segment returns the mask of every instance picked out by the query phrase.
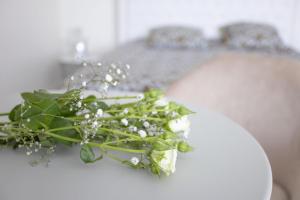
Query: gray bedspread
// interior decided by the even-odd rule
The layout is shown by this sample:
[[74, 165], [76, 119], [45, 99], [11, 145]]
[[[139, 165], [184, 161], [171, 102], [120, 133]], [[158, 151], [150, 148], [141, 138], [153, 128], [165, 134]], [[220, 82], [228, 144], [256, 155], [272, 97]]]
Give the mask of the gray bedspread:
[[[221, 53], [232, 51], [245, 52], [252, 51], [256, 51], [267, 54], [296, 57], [300, 58], [299, 54], [295, 51], [289, 48], [283, 47], [284, 48], [272, 49], [250, 50], [226, 47], [221, 42], [215, 41], [209, 41], [208, 47], [199, 49], [195, 48], [176, 49], [168, 48], [153, 48], [149, 47], [144, 39], [140, 39], [127, 43], [104, 55], [99, 59], [102, 61], [114, 63], [120, 62], [124, 64], [129, 64], [131, 67], [128, 78], [121, 84], [116, 87], [117, 90], [136, 91], [142, 91], [148, 88], [159, 88], [164, 89], [200, 64], [208, 60]], [[89, 73], [82, 68], [77, 73], [82, 74]], [[98, 88], [96, 84], [94, 88]], [[89, 89], [93, 89], [93, 85], [92, 87]]]

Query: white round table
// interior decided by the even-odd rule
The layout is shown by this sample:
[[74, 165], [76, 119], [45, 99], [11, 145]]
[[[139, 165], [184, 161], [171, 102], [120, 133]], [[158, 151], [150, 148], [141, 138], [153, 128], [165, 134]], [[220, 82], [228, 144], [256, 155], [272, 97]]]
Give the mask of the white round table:
[[[192, 128], [189, 140], [195, 149], [192, 153], [180, 154], [176, 166], [176, 173], [168, 177], [157, 178], [144, 170], [134, 170], [108, 159], [104, 159], [94, 164], [85, 165], [80, 161], [78, 148], [68, 149], [60, 152], [53, 156], [49, 168], [42, 165], [33, 167], [28, 164], [29, 158], [22, 153], [8, 149], [0, 150], [0, 200], [7, 200], [26, 199], [35, 200], [94, 200], [98, 199], [109, 200], [133, 200], [137, 199], [142, 200], [180, 200], [184, 199], [191, 200], [269, 200], [272, 188], [272, 175], [269, 162], [262, 148], [248, 132], [235, 123], [223, 116], [209, 111], [203, 108], [193, 109], [198, 113], [191, 116]], [[16, 98], [10, 98], [5, 102], [1, 99], [1, 111], [18, 102]]]

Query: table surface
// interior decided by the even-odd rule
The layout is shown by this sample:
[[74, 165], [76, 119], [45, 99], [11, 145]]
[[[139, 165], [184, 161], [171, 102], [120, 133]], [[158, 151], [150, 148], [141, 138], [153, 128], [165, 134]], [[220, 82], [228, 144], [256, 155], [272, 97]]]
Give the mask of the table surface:
[[[94, 164], [85, 165], [80, 161], [78, 148], [66, 149], [53, 156], [49, 168], [42, 164], [34, 167], [28, 164], [30, 157], [24, 155], [24, 152], [18, 152], [7, 149], [0, 150], [1, 163], [0, 168], [0, 200], [28, 199], [35, 200], [84, 200], [93, 200], [97, 199], [114, 200], [118, 199], [133, 200], [137, 199], [150, 200], [164, 200], [168, 199], [177, 200], [187, 199], [217, 200], [269, 200], [272, 187], [272, 175], [269, 162], [262, 148], [248, 132], [232, 121], [220, 114], [209, 111], [204, 108], [196, 108], [197, 114], [190, 117], [192, 124], [192, 129], [189, 140], [195, 150], [191, 153], [179, 155], [176, 167], [176, 173], [168, 177], [158, 178], [143, 170], [134, 170], [108, 159], [104, 159]], [[16, 97], [1, 102], [1, 109], [8, 108], [16, 102]]]

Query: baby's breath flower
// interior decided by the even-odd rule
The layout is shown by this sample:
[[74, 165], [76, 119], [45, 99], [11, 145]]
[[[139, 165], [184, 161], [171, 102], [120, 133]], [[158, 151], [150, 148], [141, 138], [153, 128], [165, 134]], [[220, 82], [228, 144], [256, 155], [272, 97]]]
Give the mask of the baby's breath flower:
[[87, 82], [85, 81], [83, 81], [82, 84], [83, 87], [86, 87], [87, 86]]
[[77, 102], [76, 106], [79, 108], [81, 108], [82, 104], [82, 102], [80, 101], [78, 102]]
[[156, 115], [158, 112], [155, 110], [151, 112], [152, 115]]
[[137, 165], [139, 163], [139, 159], [136, 157], [132, 157], [131, 160], [130, 160], [133, 165]]
[[128, 120], [124, 118], [121, 120], [121, 123], [125, 126], [129, 125], [128, 124]]
[[145, 121], [143, 124], [144, 127], [147, 128], [150, 126], [149, 122]]
[[111, 82], [113, 79], [111, 75], [110, 74], [106, 74], [105, 78], [107, 82]]
[[97, 109], [96, 113], [96, 117], [101, 117], [103, 114], [103, 110], [101, 109]]
[[85, 67], [89, 65], [85, 62], [82, 63], [82, 65]]
[[161, 107], [167, 106], [168, 104], [168, 102], [166, 98], [162, 98], [160, 99], [156, 101], [155, 100], [155, 105]]
[[126, 107], [123, 111], [123, 114], [127, 114], [129, 111], [128, 107], [127, 109]]
[[85, 119], [89, 119], [90, 117], [90, 115], [89, 114], [85, 114], [84, 117]]
[[92, 128], [97, 128], [98, 124], [97, 120], [96, 122], [95, 120], [92, 124]]
[[137, 131], [137, 127], [130, 125], [128, 129], [129, 129], [130, 132], [136, 132]]
[[147, 135], [146, 131], [142, 130], [139, 130], [138, 133], [140, 136], [140, 137], [145, 138]]

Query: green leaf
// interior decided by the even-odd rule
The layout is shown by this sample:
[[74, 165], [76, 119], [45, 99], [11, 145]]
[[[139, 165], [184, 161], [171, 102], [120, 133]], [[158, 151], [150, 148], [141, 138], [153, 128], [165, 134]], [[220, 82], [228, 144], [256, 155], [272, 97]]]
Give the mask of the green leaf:
[[95, 159], [95, 155], [92, 148], [89, 146], [85, 144], [86, 145], [83, 145], [81, 146], [80, 155], [81, 160], [85, 163], [93, 163]]
[[178, 143], [177, 150], [184, 153], [192, 151], [193, 149], [187, 142], [183, 141], [182, 141]]
[[47, 91], [43, 90], [40, 90], [36, 91], [32, 92], [34, 93], [26, 92], [21, 94], [21, 95], [24, 100], [33, 104], [41, 104], [43, 100], [49, 100], [49, 99], [53, 100], [59, 97], [61, 94], [48, 93]]
[[85, 163], [94, 163], [94, 162], [102, 159], [103, 157], [102, 155], [97, 158], [96, 159], [95, 153], [94, 153], [92, 148], [88, 145], [86, 144], [81, 146], [80, 155], [81, 160]]
[[160, 171], [161, 173], [160, 167], [154, 162], [153, 161], [150, 165], [150, 169], [153, 174], [160, 176]]
[[[51, 123], [49, 128], [53, 129], [58, 128], [69, 127], [73, 126], [73, 123], [70, 121], [66, 119], [60, 118], [54, 118]], [[66, 137], [74, 138], [79, 139], [80, 139], [79, 133], [74, 129], [67, 129], [69, 130], [64, 130], [58, 131], [55, 133]], [[63, 140], [56, 138], [53, 139], [57, 142], [59, 142], [69, 146], [73, 144], [73, 142]]]
[[158, 99], [160, 98], [164, 95], [162, 91], [158, 89], [150, 89], [150, 90], [144, 93], [145, 98], [151, 98]]
[[16, 106], [10, 111], [9, 115], [9, 119], [12, 121], [19, 121], [21, 118], [21, 104], [20, 104]]
[[[57, 115], [59, 115], [60, 111], [56, 101], [49, 99], [48, 100], [44, 100], [39, 104], [34, 104], [25, 106], [26, 111], [22, 117], [24, 124], [29, 128], [33, 130], [34, 130], [41, 128], [45, 128], [40, 124], [43, 124], [49, 127], [52, 121], [55, 117]], [[26, 120], [30, 118], [30, 121]]]
[[131, 167], [135, 169], [145, 169], [146, 168], [146, 164], [140, 161], [138, 164], [134, 165], [131, 161], [127, 160], [123, 160], [122, 163]]
[[90, 111], [95, 113], [98, 109], [103, 109], [101, 110], [105, 111], [109, 109], [109, 106], [104, 102], [97, 99], [94, 100], [96, 101], [89, 101], [89, 103], [87, 105], [87, 109], [91, 110]]
[[[75, 114], [78, 110], [79, 109], [75, 106], [72, 106], [79, 100], [81, 91], [77, 89], [72, 90], [68, 91], [63, 94], [57, 99], [57, 103], [58, 103], [60, 109], [61, 115], [66, 116], [71, 116]], [[70, 109], [71, 108], [73, 109]]]
[[170, 142], [159, 140], [155, 142], [152, 144], [153, 151], [154, 150], [161, 151], [170, 150], [168, 149], [173, 149], [174, 147], [174, 145]]
[[[35, 130], [42, 128], [46, 128], [41, 125], [42, 124], [48, 127], [55, 116], [60, 114], [60, 110], [58, 104], [56, 100], [60, 95], [61, 94], [55, 94], [47, 93], [47, 92], [43, 90], [38, 90], [40, 91], [35, 91], [32, 93], [28, 92], [20, 94], [24, 100], [24, 105], [19, 107], [19, 108], [14, 109], [12, 113], [11, 114], [11, 118], [13, 118], [18, 121], [22, 121], [22, 122], [26, 127], [30, 129]], [[16, 114], [21, 113], [21, 110], [23, 115], [19, 117]]]
[[170, 110], [172, 110], [178, 113], [178, 114], [182, 116], [187, 115], [195, 113], [194, 112], [185, 107], [185, 106], [177, 104], [178, 103], [173, 102], [169, 102], [169, 106]]

